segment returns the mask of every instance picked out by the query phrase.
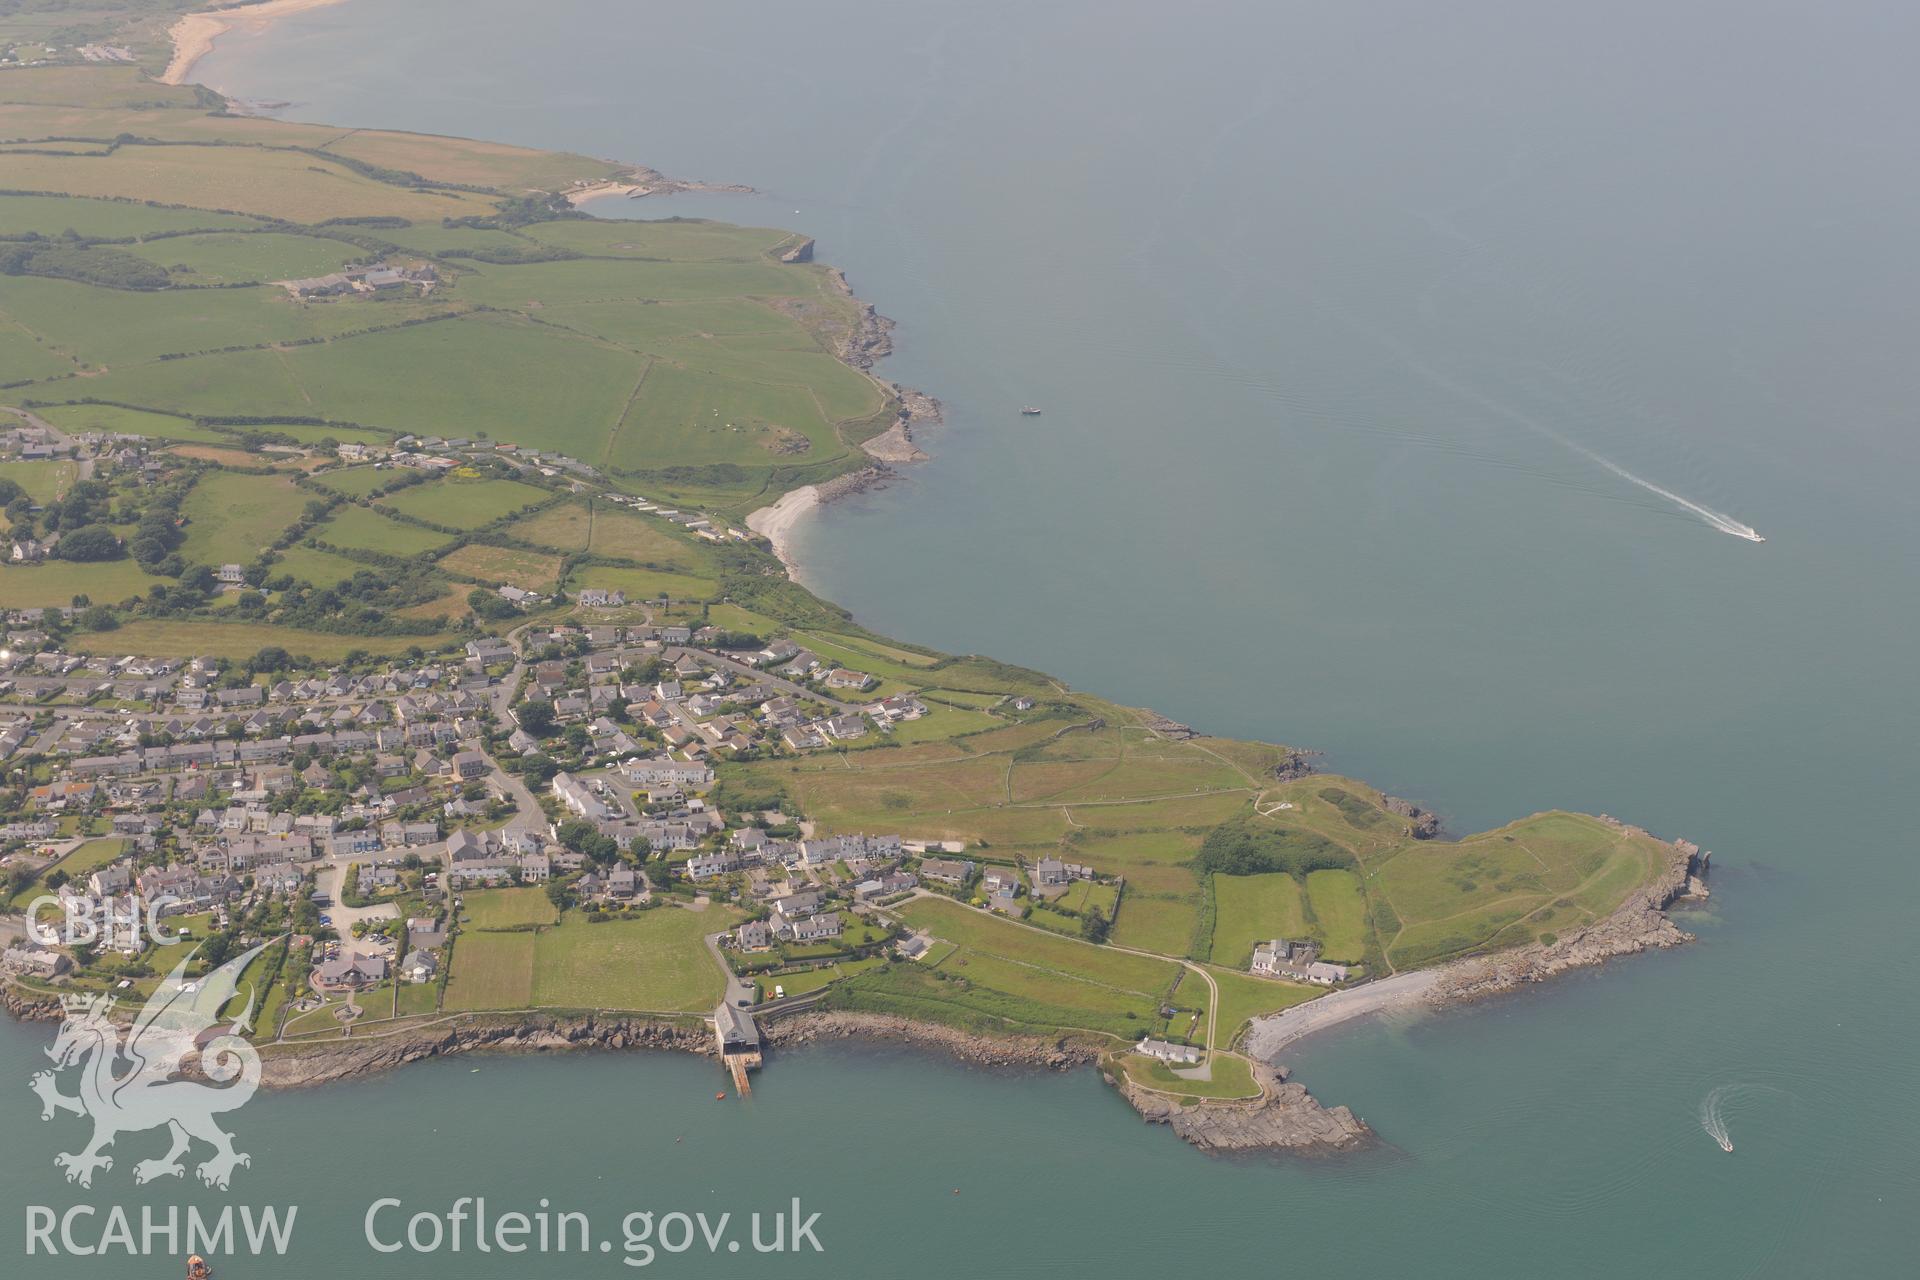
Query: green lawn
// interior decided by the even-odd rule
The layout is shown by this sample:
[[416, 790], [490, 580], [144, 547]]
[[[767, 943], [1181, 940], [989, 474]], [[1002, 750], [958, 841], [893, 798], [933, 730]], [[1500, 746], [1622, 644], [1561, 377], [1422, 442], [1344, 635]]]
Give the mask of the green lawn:
[[[50, 461], [0, 461], [0, 477], [15, 482], [37, 503], [45, 504], [63, 495], [72, 484], [77, 475], [77, 464], [70, 461], [54, 460]], [[6, 415], [0, 418], [0, 425], [10, 427], [18, 424], [18, 420]]]
[[547, 1007], [599, 1008], [650, 1011], [710, 1011], [724, 993], [724, 978], [704, 942], [704, 935], [726, 929], [738, 920], [738, 914], [717, 907], [698, 912], [672, 907], [658, 907], [631, 918], [594, 924], [576, 915], [538, 934], [533, 988], [534, 1004]]
[[528, 932], [508, 932], [494, 933], [471, 931], [461, 933], [453, 944], [452, 964], [443, 1004], [446, 1010], [482, 1010], [527, 1008], [533, 1001], [535, 934]]
[[94, 871], [110, 863], [125, 851], [126, 841], [118, 837], [94, 839], [84, 842], [71, 852], [45, 869], [34, 883], [14, 895], [11, 904], [12, 910], [21, 910], [43, 891], [44, 878], [55, 870], [66, 871], [69, 880], [83, 880]]
[[499, 930], [531, 925], [555, 924], [560, 915], [542, 888], [526, 887], [486, 890], [463, 894], [463, 906], [470, 928], [478, 930]]
[[1130, 1079], [1144, 1087], [1164, 1093], [1203, 1099], [1229, 1099], [1252, 1098], [1260, 1091], [1253, 1078], [1250, 1064], [1244, 1058], [1217, 1052], [1209, 1056], [1209, 1080], [1184, 1079], [1168, 1064], [1136, 1054], [1128, 1054], [1119, 1059], [1120, 1067]]

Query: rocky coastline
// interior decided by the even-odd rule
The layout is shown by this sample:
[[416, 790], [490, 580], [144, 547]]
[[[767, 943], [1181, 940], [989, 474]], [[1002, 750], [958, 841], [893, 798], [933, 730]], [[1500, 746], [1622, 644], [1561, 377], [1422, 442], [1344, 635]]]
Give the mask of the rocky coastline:
[[[1314, 1034], [1370, 1015], [1442, 1010], [1548, 980], [1573, 969], [1594, 966], [1614, 958], [1681, 945], [1695, 940], [1668, 917], [1667, 910], [1677, 902], [1705, 897], [1704, 876], [1712, 855], [1681, 838], [1668, 844], [1667, 863], [1658, 877], [1601, 920], [1575, 929], [1549, 943], [1537, 942], [1491, 955], [1465, 958], [1430, 969], [1412, 971], [1345, 989], [1269, 1017], [1256, 1019], [1246, 1037], [1247, 1052], [1258, 1060], [1276, 1064], [1283, 1050]], [[1605, 817], [1624, 832], [1645, 835], [1641, 830]]]
[[1699, 872], [1703, 872], [1710, 856], [1686, 840], [1672, 841], [1667, 864], [1659, 878], [1628, 899], [1608, 917], [1575, 930], [1549, 944], [1539, 942], [1490, 956], [1467, 959], [1443, 967], [1424, 1001], [1437, 1009], [1511, 990], [1527, 983], [1541, 982], [1572, 969], [1596, 965], [1612, 958], [1693, 942], [1694, 936], [1675, 925], [1665, 911], [1682, 898], [1702, 896]]
[[713, 1034], [706, 1026], [636, 1017], [592, 1014], [573, 1016], [535, 1014], [463, 1018], [377, 1035], [297, 1044], [275, 1043], [261, 1046], [263, 1088], [305, 1088], [378, 1073], [421, 1061], [472, 1053], [531, 1053], [588, 1050], [619, 1051], [641, 1049], [713, 1054]]
[[991, 1036], [887, 1014], [839, 1010], [812, 1010], [764, 1023], [763, 1032], [769, 1046], [787, 1049], [825, 1041], [854, 1039], [889, 1042], [933, 1050], [969, 1065], [997, 1068], [1026, 1068], [1064, 1071], [1094, 1063], [1099, 1050], [1073, 1037]]
[[1259, 1098], [1239, 1102], [1217, 1101], [1188, 1105], [1173, 1097], [1142, 1088], [1110, 1070], [1102, 1073], [1147, 1123], [1167, 1125], [1178, 1137], [1210, 1153], [1276, 1152], [1294, 1155], [1327, 1155], [1358, 1150], [1376, 1144], [1376, 1135], [1345, 1106], [1324, 1107], [1302, 1085], [1288, 1081], [1286, 1069], [1254, 1062], [1254, 1076], [1262, 1091]]

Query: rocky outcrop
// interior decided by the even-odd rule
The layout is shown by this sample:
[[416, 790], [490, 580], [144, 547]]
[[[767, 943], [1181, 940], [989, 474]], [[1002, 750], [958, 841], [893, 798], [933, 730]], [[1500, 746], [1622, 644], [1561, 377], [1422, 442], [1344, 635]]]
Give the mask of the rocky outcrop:
[[1006, 1037], [981, 1035], [937, 1024], [919, 1022], [892, 1015], [856, 1011], [830, 1010], [804, 1012], [765, 1023], [763, 1030], [768, 1044], [777, 1047], [790, 1047], [834, 1039], [859, 1039], [888, 1041], [932, 1049], [969, 1064], [1000, 1068], [1041, 1068], [1061, 1071], [1095, 1062], [1098, 1055], [1094, 1049], [1069, 1037]]
[[475, 1052], [541, 1052], [590, 1049], [609, 1050], [656, 1049], [708, 1054], [713, 1051], [713, 1034], [707, 1027], [624, 1017], [523, 1015], [510, 1018], [461, 1019], [393, 1033], [301, 1044], [275, 1044], [262, 1047], [264, 1086], [280, 1088], [307, 1087], [380, 1072], [428, 1059]]
[[815, 241], [810, 238], [806, 238], [778, 254], [778, 261], [787, 264], [794, 264], [812, 262], [814, 257]]
[[[1542, 981], [1571, 969], [1598, 964], [1610, 958], [1691, 942], [1694, 936], [1677, 927], [1665, 914], [1665, 909], [1685, 894], [1698, 866], [1705, 866], [1698, 847], [1683, 839], [1668, 845], [1668, 863], [1657, 878], [1604, 919], [1575, 930], [1551, 943], [1536, 943], [1487, 957], [1464, 960], [1444, 968], [1426, 996], [1428, 1004], [1446, 1005], [1514, 989], [1525, 983]], [[1646, 833], [1622, 826], [1637, 835]]]
[[816, 486], [816, 499], [819, 503], [824, 504], [884, 485], [893, 478], [894, 473], [884, 465], [877, 463], [827, 481]]
[[893, 349], [891, 335], [895, 322], [877, 312], [873, 305], [860, 300], [854, 293], [843, 272], [836, 268], [828, 268], [828, 274], [835, 289], [858, 307], [858, 317], [854, 326], [838, 339], [835, 353], [843, 362], [863, 370], [870, 370], [876, 361], [892, 353]]
[[1312, 759], [1322, 753], [1311, 751], [1293, 750], [1289, 749], [1282, 760], [1272, 768], [1272, 774], [1278, 781], [1289, 781], [1310, 775], [1316, 769]]
[[0, 982], [0, 1012], [22, 1021], [61, 1021], [64, 1017], [64, 1011], [57, 997], [27, 990], [8, 982]]
[[1417, 839], [1429, 839], [1439, 834], [1441, 827], [1438, 815], [1427, 811], [1407, 800], [1389, 796], [1383, 798], [1383, 805], [1388, 811], [1409, 820], [1408, 834]]
[[1166, 1124], [1182, 1139], [1208, 1152], [1279, 1152], [1298, 1155], [1321, 1155], [1358, 1149], [1374, 1143], [1374, 1133], [1345, 1106], [1325, 1108], [1301, 1085], [1287, 1081], [1285, 1071], [1256, 1061], [1252, 1064], [1262, 1095], [1249, 1101], [1209, 1101], [1186, 1104], [1177, 1099], [1139, 1087], [1123, 1076], [1109, 1071], [1105, 1076], [1148, 1123]]

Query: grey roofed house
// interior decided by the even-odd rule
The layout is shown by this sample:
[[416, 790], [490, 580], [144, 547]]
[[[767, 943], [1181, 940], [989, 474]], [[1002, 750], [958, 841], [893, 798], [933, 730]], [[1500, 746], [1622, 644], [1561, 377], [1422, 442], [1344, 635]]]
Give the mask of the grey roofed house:
[[963, 884], [973, 873], [974, 865], [971, 861], [962, 859], [930, 859], [923, 860], [920, 867], [921, 876], [925, 879], [956, 886]]
[[811, 915], [819, 910], [826, 900], [821, 892], [803, 891], [773, 899], [769, 905], [776, 911], [788, 917], [801, 917]]
[[735, 930], [735, 943], [741, 950], [750, 951], [765, 950], [772, 946], [772, 931], [766, 921], [753, 920], [743, 923]]
[[455, 832], [447, 838], [446, 849], [450, 860], [457, 863], [482, 860], [490, 855], [485, 842], [470, 831], [463, 829]]
[[385, 979], [389, 970], [388, 962], [384, 957], [347, 953], [336, 959], [324, 962], [314, 969], [316, 985], [359, 988], [371, 985]]
[[484, 753], [477, 751], [464, 751], [454, 755], [451, 762], [455, 773], [461, 779], [469, 780], [481, 777], [490, 771], [491, 765]]
[[436, 975], [438, 968], [438, 958], [428, 951], [412, 951], [403, 961], [400, 972], [409, 982], [422, 983], [429, 981]]

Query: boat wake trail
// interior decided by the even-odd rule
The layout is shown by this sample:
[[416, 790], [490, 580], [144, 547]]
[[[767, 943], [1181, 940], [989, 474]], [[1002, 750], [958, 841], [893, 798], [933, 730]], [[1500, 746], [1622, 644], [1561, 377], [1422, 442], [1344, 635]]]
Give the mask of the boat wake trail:
[[1721, 532], [1756, 543], [1763, 543], [1767, 540], [1751, 526], [1722, 513], [1695, 502], [1652, 482], [1585, 448], [1561, 437], [1556, 437], [1565, 445], [1621, 478], [1669, 501], [1698, 516], [1711, 527]]
[[1701, 1126], [1719, 1145], [1724, 1151], [1731, 1153], [1733, 1149], [1722, 1106], [1730, 1086], [1718, 1086], [1708, 1092], [1700, 1107], [1699, 1118]]
[[1429, 381], [1507, 421], [1554, 442], [1628, 482], [1670, 502], [1698, 518], [1717, 531], [1755, 543], [1763, 543], [1767, 540], [1753, 527], [1644, 478], [1539, 421], [1453, 377], [1416, 356], [1407, 346], [1385, 333], [1340, 314], [1346, 325], [1392, 351], [1405, 365]]

